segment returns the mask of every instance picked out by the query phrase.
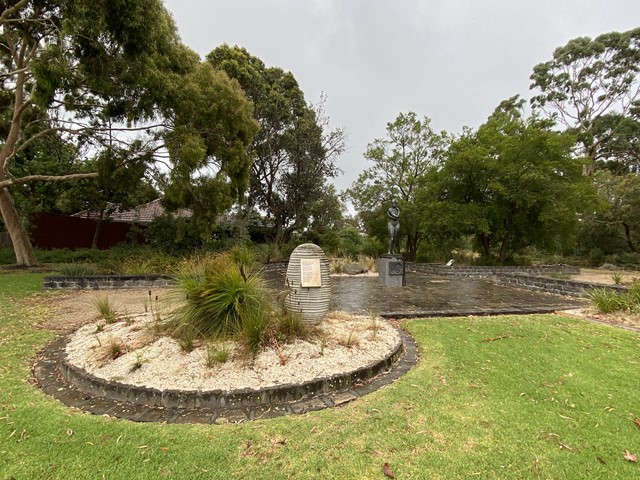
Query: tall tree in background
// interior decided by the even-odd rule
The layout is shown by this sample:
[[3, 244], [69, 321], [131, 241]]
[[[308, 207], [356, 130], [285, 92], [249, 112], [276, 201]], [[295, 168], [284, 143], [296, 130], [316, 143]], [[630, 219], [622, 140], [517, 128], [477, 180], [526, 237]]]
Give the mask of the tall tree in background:
[[419, 197], [419, 203], [431, 214], [423, 218], [424, 227], [445, 237], [473, 235], [485, 258], [494, 257], [503, 263], [512, 254], [527, 246], [535, 246], [545, 251], [557, 251], [570, 242], [577, 227], [577, 213], [583, 208], [589, 181], [582, 173], [582, 162], [570, 156], [575, 139], [567, 133], [557, 133], [552, 130], [553, 121], [533, 117], [525, 120], [522, 113], [523, 102], [514, 97], [503, 102], [482, 126], [476, 132], [468, 130], [452, 144], [442, 168], [430, 174], [424, 196]]
[[601, 35], [593, 39], [586, 37], [576, 38], [555, 50], [552, 60], [536, 65], [531, 78], [533, 82], [531, 88], [538, 89], [540, 93], [532, 99], [532, 105], [552, 114], [561, 123], [568, 127], [577, 137], [582, 147], [582, 154], [589, 159], [586, 172], [590, 176], [596, 171], [597, 160], [605, 154], [600, 150], [617, 131], [620, 126], [609, 122], [609, 129], [599, 130], [595, 127], [600, 118], [608, 114], [618, 114], [608, 120], [637, 117], [640, 106], [640, 28], [625, 32], [613, 32]]
[[262, 210], [275, 225], [274, 243], [287, 242], [294, 231], [299, 231], [307, 226], [313, 207], [323, 195], [327, 187], [327, 180], [338, 175], [337, 158], [345, 149], [346, 134], [342, 129], [329, 130], [328, 119], [324, 113], [324, 98], [316, 108], [305, 101], [304, 95], [292, 74], [276, 67], [267, 67], [260, 59], [249, 54], [244, 48], [222, 45], [211, 52], [206, 58], [212, 65], [223, 70], [231, 77], [237, 80], [254, 105], [254, 115], [261, 127], [251, 146], [253, 161], [248, 199], [248, 206]]
[[406, 239], [406, 255], [411, 261], [415, 258], [421, 238], [420, 219], [424, 213], [416, 203], [416, 197], [426, 173], [438, 166], [449, 140], [448, 136], [445, 132], [435, 133], [431, 127], [431, 120], [426, 117], [420, 120], [414, 112], [400, 113], [394, 121], [387, 124], [387, 134], [385, 138], [375, 140], [368, 145], [364, 156], [374, 164], [362, 173], [346, 194], [352, 201], [355, 208], [371, 232], [376, 232], [378, 237], [386, 235], [386, 210], [391, 199], [396, 199], [401, 212], [400, 223], [400, 235]]
[[[116, 148], [127, 153], [119, 158], [136, 158], [168, 149], [171, 162], [177, 170], [174, 180], [175, 190], [189, 190], [183, 179], [205, 165], [213, 164], [218, 187], [224, 190], [221, 196], [225, 199], [242, 190], [246, 180], [249, 162], [245, 149], [256, 129], [250, 115], [251, 108], [239, 87], [224, 74], [213, 72], [209, 65], [199, 64], [198, 56], [180, 43], [173, 21], [160, 0], [111, 0], [107, 2], [89, 1], [20, 0], [2, 3], [0, 14], [1, 41], [0, 46], [0, 130], [3, 134], [0, 152], [0, 213], [12, 241], [18, 265], [35, 265], [37, 260], [9, 189], [35, 181], [63, 181], [71, 179], [98, 177], [98, 172], [61, 171], [55, 167], [49, 172], [17, 176], [12, 172], [16, 159], [45, 136], [58, 135], [78, 152], [94, 159], [101, 151]], [[212, 118], [216, 121], [202, 125]]]
[[595, 186], [604, 203], [603, 207], [597, 210], [593, 217], [593, 222], [609, 225], [622, 230], [625, 240], [630, 251], [635, 253], [639, 250], [638, 243], [640, 239], [640, 175], [636, 174], [616, 175], [608, 171], [604, 170], [596, 173], [594, 177]]

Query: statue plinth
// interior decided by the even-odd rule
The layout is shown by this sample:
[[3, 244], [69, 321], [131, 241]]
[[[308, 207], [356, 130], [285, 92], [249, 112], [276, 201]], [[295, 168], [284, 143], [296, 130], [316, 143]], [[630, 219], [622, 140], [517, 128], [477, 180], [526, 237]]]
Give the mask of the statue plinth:
[[406, 285], [404, 257], [398, 254], [385, 254], [380, 256], [378, 264], [378, 284], [386, 286], [399, 286], [401, 287]]

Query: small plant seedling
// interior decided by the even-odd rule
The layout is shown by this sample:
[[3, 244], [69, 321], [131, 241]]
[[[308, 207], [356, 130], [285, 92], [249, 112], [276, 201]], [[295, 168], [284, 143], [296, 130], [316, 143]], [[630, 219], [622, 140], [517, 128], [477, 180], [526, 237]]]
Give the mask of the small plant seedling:
[[355, 329], [356, 328], [352, 329], [347, 337], [342, 339], [340, 343], [348, 348], [356, 347], [360, 345], [360, 341]]
[[320, 346], [319, 355], [323, 356], [324, 354], [324, 349], [326, 348], [328, 341], [326, 334], [321, 337]]
[[106, 322], [108, 324], [115, 323], [117, 317], [117, 313], [115, 309], [111, 303], [107, 295], [104, 295], [93, 298], [93, 302], [94, 306], [98, 312]]
[[614, 284], [618, 285], [622, 284], [624, 277], [621, 273], [617, 272], [616, 272], [612, 274], [611, 278], [614, 283]]
[[95, 333], [99, 333], [103, 332], [105, 324], [101, 323], [100, 323], [96, 325], [96, 329]]
[[370, 316], [370, 321], [369, 330], [371, 330], [373, 339], [376, 339], [377, 337], [378, 332], [380, 328], [380, 323], [379, 323], [377, 315], [375, 313], [371, 313]]
[[135, 361], [131, 369], [132, 372], [137, 370], [141, 368], [143, 364], [148, 360], [143, 359], [143, 355], [141, 352], [137, 352], [136, 355]]
[[124, 344], [120, 340], [110, 336], [109, 342], [107, 346], [108, 356], [113, 360], [114, 360], [126, 353], [126, 348]]
[[133, 317], [130, 314], [126, 313], [123, 315], [123, 319], [126, 325], [129, 326], [133, 325], [134, 321]]
[[207, 347], [207, 367], [212, 368], [215, 364], [225, 363], [229, 360], [231, 353], [230, 349], [224, 345], [220, 347], [213, 345], [208, 344]]

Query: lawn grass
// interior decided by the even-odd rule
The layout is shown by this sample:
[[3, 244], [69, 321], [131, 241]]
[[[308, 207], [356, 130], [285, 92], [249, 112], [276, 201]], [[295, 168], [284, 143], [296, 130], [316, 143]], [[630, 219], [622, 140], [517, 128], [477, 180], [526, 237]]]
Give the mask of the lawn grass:
[[37, 292], [43, 276], [31, 274], [0, 275], [0, 479], [68, 479], [87, 478], [130, 479], [195, 478], [325, 478], [382, 479], [382, 466], [387, 461], [399, 479], [518, 478], [578, 479], [583, 478], [621, 479], [640, 478], [640, 465], [624, 460], [625, 449], [640, 455], [640, 430], [632, 421], [640, 415], [638, 388], [640, 357], [640, 334], [552, 315], [415, 320], [404, 324], [420, 343], [420, 363], [399, 381], [342, 408], [263, 421], [223, 425], [178, 425], [144, 424], [93, 416], [66, 407], [30, 385], [30, 366], [37, 350], [53, 338], [53, 333], [35, 327], [51, 312], [47, 293]]

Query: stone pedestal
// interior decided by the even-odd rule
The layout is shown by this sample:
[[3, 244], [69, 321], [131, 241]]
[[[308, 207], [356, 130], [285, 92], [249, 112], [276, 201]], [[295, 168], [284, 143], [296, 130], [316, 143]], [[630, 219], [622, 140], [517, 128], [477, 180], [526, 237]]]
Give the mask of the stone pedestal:
[[378, 269], [379, 273], [378, 280], [378, 284], [386, 286], [406, 286], [405, 271], [405, 265], [403, 257], [400, 255], [392, 254], [380, 255]]

